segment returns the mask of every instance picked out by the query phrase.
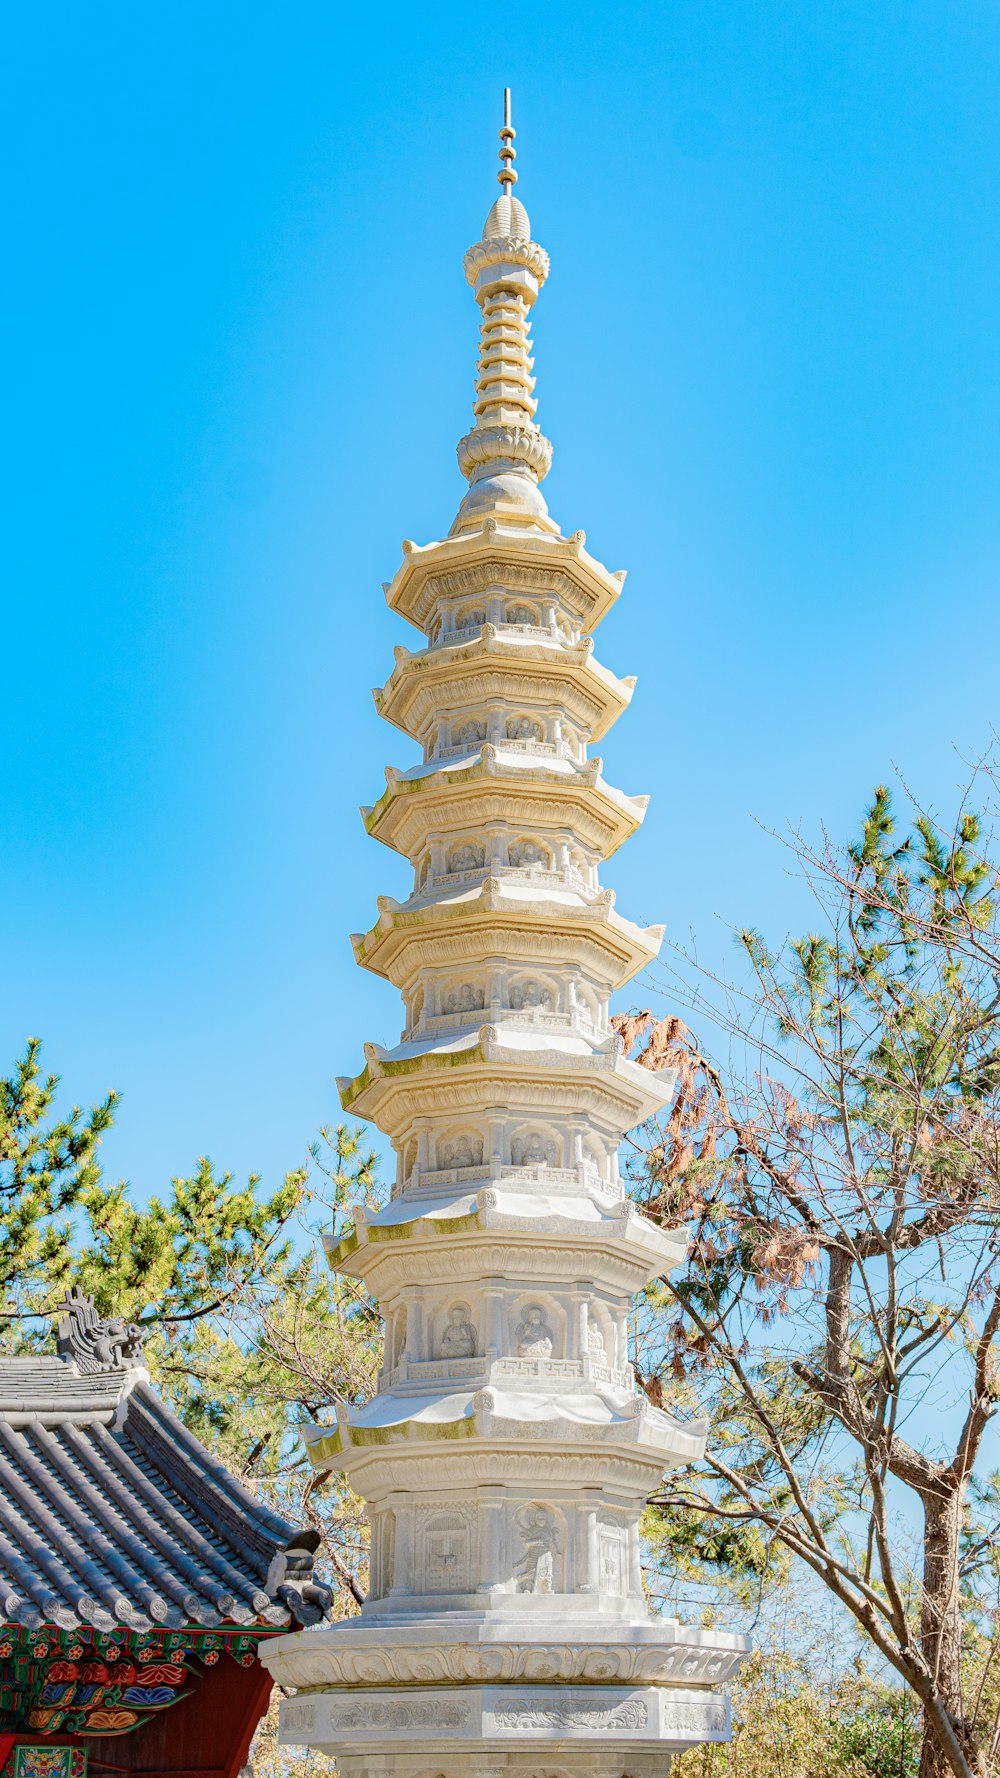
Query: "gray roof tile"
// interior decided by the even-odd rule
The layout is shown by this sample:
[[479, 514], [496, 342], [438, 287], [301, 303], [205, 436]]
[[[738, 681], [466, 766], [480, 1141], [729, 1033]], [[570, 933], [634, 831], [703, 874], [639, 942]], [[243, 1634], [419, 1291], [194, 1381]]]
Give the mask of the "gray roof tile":
[[[48, 1622], [69, 1629], [85, 1624], [101, 1629], [268, 1624], [315, 1621], [329, 1602], [328, 1591], [308, 1581], [309, 1555], [274, 1563], [297, 1538], [296, 1528], [246, 1491], [157, 1398], [143, 1369], [124, 1365], [85, 1375], [67, 1357], [0, 1359], [0, 1619], [31, 1627]], [[267, 1587], [274, 1568], [288, 1567], [289, 1585]]]

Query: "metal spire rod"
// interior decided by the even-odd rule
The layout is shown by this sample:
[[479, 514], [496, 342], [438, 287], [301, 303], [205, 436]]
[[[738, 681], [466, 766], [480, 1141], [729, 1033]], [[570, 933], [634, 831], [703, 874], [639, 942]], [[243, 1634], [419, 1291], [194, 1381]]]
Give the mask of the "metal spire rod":
[[517, 181], [518, 175], [513, 166], [513, 162], [516, 157], [516, 151], [513, 146], [516, 133], [511, 126], [511, 94], [509, 88], [504, 88], [504, 124], [500, 131], [501, 146], [499, 153], [502, 164], [498, 177], [506, 195], [510, 197], [512, 185]]

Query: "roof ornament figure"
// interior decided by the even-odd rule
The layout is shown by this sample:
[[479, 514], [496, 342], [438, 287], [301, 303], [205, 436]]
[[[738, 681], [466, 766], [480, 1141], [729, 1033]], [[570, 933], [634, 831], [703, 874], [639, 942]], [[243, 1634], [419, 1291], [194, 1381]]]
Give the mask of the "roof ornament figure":
[[307, 1626], [319, 1623], [331, 1612], [334, 1599], [333, 1589], [315, 1578], [313, 1572], [314, 1560], [322, 1542], [321, 1533], [310, 1526], [299, 1532], [272, 1558], [265, 1583], [265, 1589], [269, 1595], [282, 1601], [297, 1624]]
[[78, 1285], [71, 1288], [61, 1306], [57, 1334], [57, 1349], [60, 1357], [75, 1363], [78, 1370], [86, 1374], [143, 1367], [144, 1363], [141, 1328], [117, 1316], [100, 1319], [97, 1314], [93, 1295], [84, 1293]]
[[464, 270], [482, 312], [479, 361], [473, 408], [475, 425], [458, 444], [459, 467], [471, 485], [452, 529], [455, 533], [478, 526], [488, 517], [557, 534], [538, 485], [551, 467], [552, 447], [535, 422], [529, 313], [550, 268], [547, 252], [531, 239], [530, 219], [523, 203], [512, 194], [517, 177], [509, 89], [505, 89], [498, 178], [503, 189], [487, 215], [482, 238], [465, 253]]

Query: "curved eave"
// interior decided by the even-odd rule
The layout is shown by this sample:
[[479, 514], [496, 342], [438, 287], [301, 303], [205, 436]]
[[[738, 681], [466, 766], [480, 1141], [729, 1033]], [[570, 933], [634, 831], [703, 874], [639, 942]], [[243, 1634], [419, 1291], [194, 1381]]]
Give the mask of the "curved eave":
[[378, 1122], [390, 1102], [398, 1097], [401, 1086], [408, 1097], [432, 1090], [437, 1081], [460, 1070], [465, 1080], [486, 1076], [493, 1085], [505, 1084], [514, 1090], [525, 1081], [585, 1081], [600, 1087], [620, 1102], [628, 1120], [622, 1128], [632, 1128], [654, 1115], [668, 1102], [676, 1081], [676, 1070], [666, 1070], [660, 1076], [618, 1055], [595, 1052], [577, 1057], [550, 1049], [505, 1048], [496, 1027], [485, 1026], [462, 1048], [432, 1049], [401, 1059], [372, 1052], [363, 1071], [356, 1078], [337, 1080], [342, 1108], [349, 1114]]
[[462, 825], [462, 804], [474, 806], [476, 823], [508, 818], [510, 801], [517, 797], [552, 803], [552, 819], [557, 825], [573, 827], [583, 842], [593, 844], [607, 859], [640, 827], [650, 799], [646, 796], [630, 796], [608, 785], [599, 774], [600, 761], [591, 760], [586, 768], [566, 772], [537, 762], [521, 765], [514, 756], [487, 745], [473, 764], [449, 771], [435, 768], [418, 776], [405, 776], [387, 767], [387, 788], [373, 808], [361, 810], [367, 832], [390, 848], [410, 857], [422, 849], [428, 831]]
[[[620, 1217], [607, 1213], [588, 1221], [548, 1210], [543, 1216], [510, 1208], [514, 1193], [498, 1194], [489, 1188], [474, 1195], [475, 1208], [460, 1214], [430, 1214], [425, 1204], [422, 1211], [405, 1219], [386, 1222], [367, 1214], [363, 1206], [354, 1206], [354, 1227], [342, 1238], [324, 1237], [324, 1247], [331, 1270], [364, 1281], [392, 1258], [389, 1250], [427, 1241], [446, 1247], [467, 1247], [469, 1237], [502, 1237], [505, 1242], [537, 1248], [539, 1241], [567, 1240], [576, 1248], [591, 1248], [600, 1255], [614, 1249], [619, 1259], [635, 1268], [637, 1290], [651, 1278], [673, 1269], [686, 1258], [687, 1231], [664, 1231], [623, 1203]], [[506, 1208], [494, 1209], [482, 1200], [499, 1195]]]
[[502, 629], [486, 624], [474, 640], [416, 652], [397, 647], [395, 668], [384, 686], [373, 691], [377, 713], [413, 739], [431, 716], [434, 697], [451, 693], [456, 680], [480, 674], [500, 684], [514, 674], [571, 685], [584, 708], [591, 707], [596, 714], [590, 719], [589, 739], [594, 742], [601, 740], [630, 703], [636, 681], [634, 677], [620, 679], [594, 658], [590, 639], [575, 644], [519, 640], [506, 637]]
[[622, 986], [657, 956], [666, 929], [659, 925], [642, 928], [618, 915], [609, 896], [571, 907], [552, 899], [526, 900], [504, 894], [502, 879], [486, 878], [472, 895], [459, 899], [440, 900], [412, 908], [385, 898], [380, 901], [379, 921], [365, 934], [351, 936], [356, 963], [396, 983], [395, 966], [406, 949], [423, 935], [446, 933], [451, 927], [459, 934], [476, 925], [493, 933], [522, 931], [527, 923], [543, 925], [548, 931], [561, 933], [571, 944], [583, 927], [592, 941], [602, 946], [620, 969], [616, 985]]
[[[695, 1461], [703, 1455], [708, 1431], [707, 1420], [682, 1423], [636, 1396], [631, 1413], [613, 1414], [607, 1419], [572, 1420], [557, 1411], [544, 1418], [544, 1401], [533, 1403], [532, 1425], [524, 1424], [524, 1398], [505, 1399], [506, 1393], [492, 1390], [471, 1395], [455, 1394], [434, 1399], [422, 1413], [412, 1398], [377, 1397], [366, 1409], [352, 1410], [333, 1427], [302, 1427], [310, 1462], [316, 1470], [348, 1470], [374, 1449], [392, 1447], [402, 1453], [433, 1443], [475, 1442], [495, 1451], [525, 1445], [536, 1450], [540, 1442], [561, 1449], [620, 1451], [635, 1457], [646, 1457], [659, 1471]], [[376, 1402], [383, 1415], [398, 1413], [399, 1418], [366, 1424], [354, 1416], [371, 1412]], [[480, 1405], [485, 1395], [492, 1405]]]
[[579, 595], [579, 610], [587, 628], [597, 627], [618, 598], [625, 578], [624, 571], [610, 572], [586, 551], [583, 531], [570, 536], [533, 534], [522, 529], [504, 529], [488, 518], [479, 530], [469, 530], [423, 546], [404, 541], [404, 560], [385, 592], [388, 606], [417, 628], [423, 630], [441, 591], [435, 583], [441, 578], [468, 569], [508, 563], [565, 574]]

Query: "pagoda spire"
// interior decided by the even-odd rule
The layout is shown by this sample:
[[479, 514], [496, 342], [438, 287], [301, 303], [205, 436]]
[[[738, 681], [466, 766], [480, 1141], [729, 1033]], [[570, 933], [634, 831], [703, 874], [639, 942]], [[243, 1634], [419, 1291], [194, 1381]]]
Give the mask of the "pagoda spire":
[[518, 176], [514, 166], [516, 133], [510, 122], [510, 89], [505, 89], [498, 178], [502, 188], [486, 219], [482, 238], [466, 251], [463, 267], [481, 310], [480, 345], [473, 407], [474, 424], [457, 446], [459, 465], [470, 486], [452, 530], [464, 531], [491, 515], [556, 533], [538, 485], [551, 467], [552, 447], [536, 424], [529, 314], [550, 268], [547, 252], [533, 240], [526, 206], [512, 193]]

